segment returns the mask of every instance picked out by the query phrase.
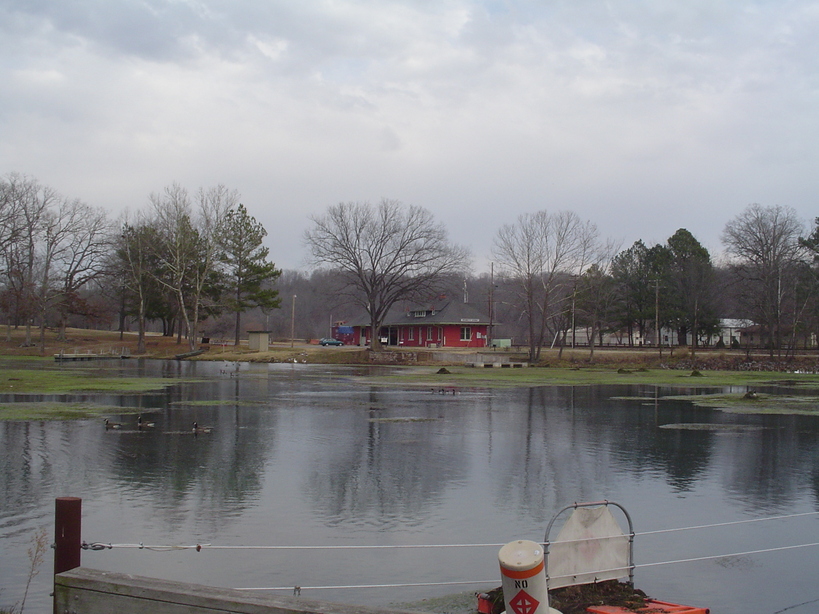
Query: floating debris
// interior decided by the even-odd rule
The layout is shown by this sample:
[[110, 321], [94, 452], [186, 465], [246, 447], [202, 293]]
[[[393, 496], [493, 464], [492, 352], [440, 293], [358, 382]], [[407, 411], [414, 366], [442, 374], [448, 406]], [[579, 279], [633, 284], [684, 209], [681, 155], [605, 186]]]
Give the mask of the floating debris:
[[367, 421], [372, 422], [394, 422], [399, 423], [418, 422], [435, 421], [439, 418], [413, 417], [395, 417], [393, 418], [371, 418]]
[[660, 429], [685, 430], [712, 431], [735, 432], [763, 431], [766, 427], [758, 425], [726, 424], [704, 423], [671, 423], [669, 424], [660, 425]]

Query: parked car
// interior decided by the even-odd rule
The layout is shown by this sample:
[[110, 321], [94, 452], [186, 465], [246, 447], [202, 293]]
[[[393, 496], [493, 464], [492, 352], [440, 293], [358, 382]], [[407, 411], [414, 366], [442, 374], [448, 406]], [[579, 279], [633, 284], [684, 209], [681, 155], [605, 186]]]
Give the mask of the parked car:
[[322, 346], [342, 346], [345, 344], [341, 341], [333, 338], [323, 338], [318, 342]]

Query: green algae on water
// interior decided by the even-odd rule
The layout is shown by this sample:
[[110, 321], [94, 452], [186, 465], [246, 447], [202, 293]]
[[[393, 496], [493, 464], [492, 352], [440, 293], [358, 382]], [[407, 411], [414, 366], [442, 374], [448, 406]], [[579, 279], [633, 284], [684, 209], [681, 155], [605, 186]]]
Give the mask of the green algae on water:
[[121, 377], [94, 377], [92, 373], [74, 370], [70, 372], [48, 369], [13, 369], [0, 371], [0, 393], [22, 393], [55, 394], [77, 392], [113, 392], [136, 393], [158, 390], [181, 381], [177, 379], [138, 377], [131, 378]]
[[80, 420], [97, 418], [107, 414], [145, 413], [144, 408], [131, 408], [115, 406], [99, 405], [91, 403], [28, 402], [20, 402], [8, 404], [0, 404], [0, 421], [36, 421], [47, 420], [51, 421], [68, 420]]
[[665, 396], [660, 400], [683, 400], [688, 401], [698, 406], [716, 409], [729, 413], [762, 414], [819, 415], [819, 396], [812, 395], [800, 396], [775, 395], [758, 393], [752, 399], [743, 394], [718, 394]]

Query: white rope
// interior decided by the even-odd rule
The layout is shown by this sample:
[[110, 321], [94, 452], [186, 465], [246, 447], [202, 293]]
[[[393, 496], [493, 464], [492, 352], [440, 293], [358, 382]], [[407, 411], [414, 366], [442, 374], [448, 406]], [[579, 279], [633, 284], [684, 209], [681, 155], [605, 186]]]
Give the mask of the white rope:
[[639, 568], [690, 562], [720, 559], [723, 558], [743, 556], [796, 549], [819, 546], [819, 542], [794, 545], [763, 549], [727, 554], [698, 557], [642, 564], [635, 566]]
[[[819, 542], [794, 545], [732, 553], [689, 558], [655, 562], [651, 563], [636, 564], [631, 567], [635, 569], [674, 564], [712, 560], [734, 557], [744, 556], [811, 547], [819, 546]], [[578, 572], [584, 574], [598, 574], [623, 571], [629, 568], [621, 566], [615, 568], [600, 570], [586, 571]], [[561, 576], [549, 576], [549, 579], [562, 579], [574, 577], [579, 574], [568, 574]]]
[[118, 544], [110, 543], [94, 542], [92, 543], [83, 543], [83, 548], [90, 550], [101, 550], [119, 548], [126, 548], [141, 549], [155, 551], [162, 551], [185, 550], [193, 549], [198, 551], [211, 546], [211, 544], [177, 545], [146, 545], [142, 543], [126, 543]]
[[302, 590], [356, 589], [371, 588], [390, 588], [413, 587], [440, 586], [477, 585], [497, 584], [499, 580], [494, 578], [493, 580], [477, 581], [428, 582], [426, 583], [404, 583], [382, 584], [350, 585], [301, 586], [293, 587], [241, 587], [233, 590], [254, 591], [269, 591], [286, 590], [291, 591], [295, 588]]
[[720, 527], [775, 520], [779, 520], [807, 516], [819, 514], [819, 512], [807, 512], [805, 513], [800, 513], [780, 516], [760, 518], [710, 524], [659, 530], [635, 533], [635, 535], [648, 535], [673, 532], [711, 528]]
[[462, 548], [485, 547], [501, 547], [506, 544], [478, 543], [470, 544], [408, 544], [386, 545], [337, 545], [315, 546], [207, 546], [211, 549], [261, 549], [284, 550], [345, 550], [368, 549], [420, 549], [425, 548], [429, 549], [444, 548]]
[[[204, 549], [221, 550], [361, 550], [394, 549], [419, 549], [503, 547], [504, 543], [431, 544], [366, 545], [317, 545], [307, 546], [285, 545], [214, 545], [209, 543], [188, 545], [150, 545], [126, 543], [118, 544], [96, 542], [87, 545], [87, 549], [96, 550], [119, 548], [128, 548], [158, 551], [186, 550], [193, 549], [199, 551]], [[635, 532], [633, 536], [642, 536], [683, 531], [721, 527], [817, 515], [819, 512], [807, 512], [780, 516], [760, 518], [658, 530], [643, 532]], [[560, 544], [599, 540], [601, 538], [585, 538], [574, 540], [552, 541], [548, 544]], [[607, 536], [612, 539], [623, 536]]]
[[[281, 587], [242, 587], [235, 590], [256, 591], [292, 590], [296, 588], [303, 590], [312, 589], [316, 590], [337, 589], [385, 588], [408, 587], [439, 586], [471, 585], [475, 584], [488, 585], [497, 584], [498, 579], [480, 581], [462, 581], [419, 583], [374, 584], [358, 585], [340, 585]], [[774, 552], [794, 549], [819, 546], [819, 542], [803, 544], [741, 552], [650, 563], [635, 565], [634, 568], [640, 568], [682, 563], [702, 561]], [[628, 568], [618, 567], [617, 568], [589, 571], [583, 571], [582, 574], [599, 574], [622, 571], [626, 573]], [[562, 576], [549, 576], [550, 580], [574, 577], [575, 573]]]
[[346, 550], [381, 549], [416, 549], [492, 547], [501, 547], [506, 544], [421, 544], [375, 545], [319, 545], [307, 546], [285, 545], [221, 545], [205, 544], [183, 545], [150, 545], [127, 543], [117, 544], [96, 542], [86, 545], [92, 550], [97, 550], [119, 548], [128, 548], [160, 551], [167, 550], [182, 550], [191, 549], [202, 550], [206, 549], [215, 550]]

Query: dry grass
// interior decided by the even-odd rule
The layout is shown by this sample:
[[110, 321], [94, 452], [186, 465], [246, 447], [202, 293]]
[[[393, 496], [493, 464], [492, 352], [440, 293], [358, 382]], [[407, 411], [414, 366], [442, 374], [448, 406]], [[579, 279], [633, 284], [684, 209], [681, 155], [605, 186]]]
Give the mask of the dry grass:
[[[3, 326], [0, 330], [0, 355], [7, 357], [52, 357], [62, 351], [67, 354], [74, 353], [122, 353], [137, 357], [137, 334], [112, 331], [68, 328], [66, 332], [67, 340], [57, 340], [57, 330], [47, 328], [45, 336], [45, 348], [41, 347], [39, 329], [32, 329], [33, 346], [25, 346], [25, 329], [21, 327], [10, 329], [11, 341], [8, 340], [9, 329]], [[292, 349], [289, 342], [274, 344], [267, 353], [253, 352], [248, 349], [246, 344], [239, 346], [214, 344], [201, 346], [206, 352], [197, 358], [201, 360], [218, 360], [272, 362], [302, 362], [305, 357], [309, 357], [309, 362], [351, 362], [351, 358], [355, 357], [364, 362], [360, 348], [337, 347], [327, 348], [308, 343], [295, 343]], [[167, 359], [190, 351], [185, 338], [179, 344], [176, 337], [166, 337], [150, 333], [146, 338], [146, 350], [145, 357]]]
[[[107, 331], [69, 328], [66, 332], [67, 340], [57, 340], [57, 330], [45, 329], [45, 347], [40, 346], [40, 330], [33, 328], [31, 334], [34, 345], [25, 347], [26, 332], [24, 327], [14, 328], [1, 327], [0, 332], [0, 353], [4, 356], [29, 357], [50, 357], [61, 352], [68, 353], [102, 353], [123, 351], [132, 355], [136, 355], [137, 337], [136, 333], [124, 333], [121, 339], [118, 331]], [[176, 344], [176, 339], [152, 335], [147, 338], [148, 346], [148, 355], [158, 357], [169, 357], [187, 350], [185, 342], [180, 346]]]
[[[0, 355], [8, 357], [50, 357], [60, 352], [125, 353], [136, 357], [137, 333], [83, 329], [67, 329], [67, 340], [57, 340], [57, 330], [47, 328], [45, 336], [45, 349], [39, 346], [39, 329], [32, 329], [33, 346], [24, 347], [25, 329], [1, 327], [0, 332]], [[358, 347], [322, 347], [315, 343], [295, 342], [292, 347], [289, 341], [273, 343], [267, 352], [249, 351], [246, 343], [240, 346], [214, 344], [202, 346], [207, 351], [195, 359], [259, 362], [298, 362], [332, 364], [365, 364], [370, 362], [368, 351]], [[693, 362], [688, 348], [665, 349], [661, 358], [657, 350], [634, 348], [596, 348], [591, 362], [588, 348], [556, 350], [547, 348], [542, 351], [540, 364], [544, 366], [571, 368], [593, 364], [603, 366], [622, 366], [629, 369], [656, 368], [661, 364], [665, 366], [683, 365]], [[748, 360], [766, 364], [771, 361], [765, 352], [756, 352], [749, 357], [742, 351], [719, 350], [699, 350], [696, 354], [696, 364], [715, 369], [731, 369], [726, 363]], [[150, 333], [146, 340], [146, 357], [165, 359], [187, 352], [189, 348], [186, 339], [177, 344], [177, 339]], [[460, 363], [458, 354], [474, 354], [479, 351], [507, 357], [515, 361], [526, 361], [526, 348], [489, 350], [485, 348], [435, 350], [436, 357], [444, 352], [453, 356], [452, 364]], [[419, 351], [419, 364], [449, 364], [450, 360], [433, 363], [430, 352]], [[816, 351], [803, 354], [800, 360], [817, 361]], [[11, 340], [6, 339], [10, 332]]]

